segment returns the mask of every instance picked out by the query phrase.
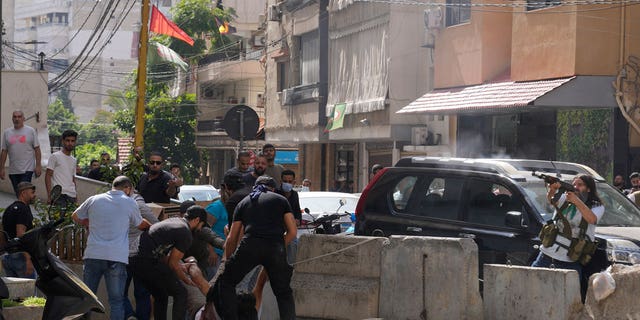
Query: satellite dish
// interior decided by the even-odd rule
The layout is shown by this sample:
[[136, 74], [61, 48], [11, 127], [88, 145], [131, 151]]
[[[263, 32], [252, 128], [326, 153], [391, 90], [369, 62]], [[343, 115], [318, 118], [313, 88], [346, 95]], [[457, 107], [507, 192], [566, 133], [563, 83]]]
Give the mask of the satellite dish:
[[228, 136], [235, 140], [242, 141], [255, 139], [259, 128], [259, 119], [257, 114], [251, 107], [244, 105], [237, 105], [233, 107], [224, 115], [223, 126]]

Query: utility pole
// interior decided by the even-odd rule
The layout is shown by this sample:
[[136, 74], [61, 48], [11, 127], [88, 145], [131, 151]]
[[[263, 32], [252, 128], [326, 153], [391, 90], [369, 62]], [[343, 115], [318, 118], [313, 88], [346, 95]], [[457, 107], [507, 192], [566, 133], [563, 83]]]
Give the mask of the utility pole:
[[146, 94], [146, 75], [147, 71], [146, 68], [147, 56], [148, 36], [149, 14], [149, 0], [142, 0], [141, 19], [141, 25], [139, 39], [138, 69], [137, 94], [137, 102], [135, 112], [135, 122], [134, 143], [134, 147], [142, 146], [144, 129], [145, 102]]

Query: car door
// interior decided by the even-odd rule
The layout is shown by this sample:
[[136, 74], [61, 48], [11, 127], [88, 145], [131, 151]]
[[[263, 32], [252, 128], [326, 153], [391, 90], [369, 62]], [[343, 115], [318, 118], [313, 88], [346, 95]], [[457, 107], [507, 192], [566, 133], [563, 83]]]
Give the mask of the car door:
[[528, 218], [529, 214], [528, 209], [521, 194], [515, 186], [508, 181], [500, 179], [492, 179], [496, 177], [490, 175], [486, 177], [469, 177], [464, 190], [466, 197], [463, 210], [462, 218], [464, 225], [461, 232], [462, 236], [474, 239], [478, 246], [480, 264], [493, 263], [521, 265], [529, 265], [534, 254], [534, 238], [538, 235], [533, 235], [526, 226], [508, 226], [506, 220], [508, 212], [519, 212], [523, 216], [527, 217], [524, 221], [535, 221]]
[[463, 189], [466, 178], [431, 170], [414, 172], [396, 180], [389, 197], [393, 213], [401, 224], [396, 227], [397, 233], [411, 235], [454, 237], [460, 237], [460, 232], [462, 225], [460, 221], [460, 211], [462, 207]]

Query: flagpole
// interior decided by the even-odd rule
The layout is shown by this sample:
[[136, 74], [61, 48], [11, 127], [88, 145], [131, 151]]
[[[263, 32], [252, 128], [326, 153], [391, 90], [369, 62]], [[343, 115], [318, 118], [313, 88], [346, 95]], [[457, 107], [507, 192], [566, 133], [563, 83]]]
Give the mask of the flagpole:
[[135, 147], [142, 146], [143, 144], [144, 122], [145, 108], [146, 86], [147, 70], [146, 70], [148, 38], [149, 10], [149, 0], [142, 0], [141, 19], [141, 26], [139, 38], [138, 70], [137, 93], [137, 100], [135, 114], [135, 121], [134, 144]]

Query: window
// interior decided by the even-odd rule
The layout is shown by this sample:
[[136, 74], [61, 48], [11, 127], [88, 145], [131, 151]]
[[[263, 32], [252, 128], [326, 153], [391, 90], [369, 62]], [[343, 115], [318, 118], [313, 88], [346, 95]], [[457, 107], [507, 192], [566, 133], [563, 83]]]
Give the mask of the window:
[[288, 60], [287, 61], [279, 62], [277, 64], [277, 91], [279, 92], [290, 87], [289, 82], [289, 76], [290, 64]]
[[547, 7], [556, 6], [561, 5], [561, 1], [555, 0], [527, 0], [527, 5], [526, 10], [529, 11]]
[[406, 209], [409, 199], [414, 187], [418, 177], [412, 176], [407, 176], [400, 180], [396, 185], [393, 190], [394, 190], [392, 195], [393, 199], [394, 206], [398, 211], [402, 211]]
[[446, 0], [447, 7], [446, 8], [446, 26], [451, 26], [461, 24], [470, 21], [471, 9], [470, 5], [472, 0]]
[[522, 206], [518, 200], [513, 197], [511, 191], [505, 186], [487, 181], [473, 179], [469, 181], [467, 194], [469, 195], [469, 203], [467, 213], [467, 221], [478, 224], [495, 226], [500, 227], [505, 227], [506, 215], [508, 211], [518, 211], [522, 212]]
[[415, 200], [410, 201], [416, 205], [409, 204], [409, 214], [432, 218], [454, 220], [458, 220], [458, 214], [460, 207], [462, 196], [462, 191], [464, 183], [464, 179], [455, 177], [445, 177], [432, 176], [428, 177], [424, 177], [422, 182], [416, 183], [417, 187], [413, 189]]
[[301, 81], [300, 85], [316, 84], [319, 80], [319, 54], [320, 50], [319, 45], [319, 40], [317, 31], [312, 32], [300, 36], [300, 77]]

